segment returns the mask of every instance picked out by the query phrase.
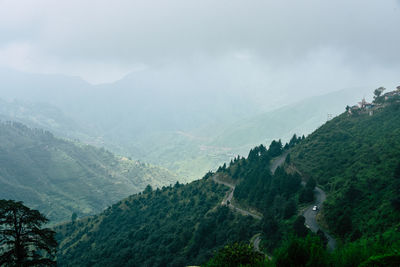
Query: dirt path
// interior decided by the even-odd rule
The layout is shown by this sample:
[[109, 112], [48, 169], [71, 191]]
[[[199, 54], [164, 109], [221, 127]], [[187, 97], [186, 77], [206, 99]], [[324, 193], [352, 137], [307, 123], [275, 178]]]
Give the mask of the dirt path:
[[289, 151], [284, 151], [283, 154], [271, 161], [270, 166], [270, 170], [273, 175], [274, 173], [279, 166], [283, 165], [286, 159], [287, 154], [288, 156]]
[[230, 188], [230, 192], [229, 190], [221, 203], [222, 206], [228, 206], [229, 208], [238, 212], [245, 216], [251, 216], [256, 219], [261, 220], [262, 218], [260, 215], [256, 214], [255, 213], [248, 210], [243, 209], [238, 207], [233, 204], [232, 205], [232, 200], [235, 188], [235, 185], [222, 181], [215, 176], [217, 175], [214, 175], [212, 179], [213, 179], [213, 181], [219, 184], [222, 184]]
[[[254, 213], [249, 210], [246, 210], [238, 207], [233, 204], [232, 203], [233, 196], [236, 185], [221, 180], [216, 176], [218, 175], [214, 175], [212, 178], [214, 182], [218, 184], [222, 184], [230, 188], [230, 192], [229, 190], [221, 203], [222, 206], [227, 206], [231, 209], [245, 216], [251, 216], [257, 220], [261, 220], [262, 216], [259, 215]], [[270, 167], [271, 173], [274, 173], [277, 168], [278, 167], [282, 165], [285, 161], [288, 151], [286, 151], [280, 156], [274, 159], [271, 163]], [[260, 249], [260, 245], [261, 239], [260, 234], [257, 234], [252, 240], [254, 250], [264, 254]], [[266, 255], [268, 258], [272, 258], [270, 256]]]

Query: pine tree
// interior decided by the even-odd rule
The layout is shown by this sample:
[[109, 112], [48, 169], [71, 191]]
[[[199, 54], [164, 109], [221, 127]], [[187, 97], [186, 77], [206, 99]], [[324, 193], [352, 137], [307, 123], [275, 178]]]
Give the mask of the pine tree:
[[42, 225], [48, 222], [48, 219], [37, 211], [24, 206], [22, 202], [16, 202], [12, 200], [0, 200], [0, 266], [52, 266], [56, 264], [53, 258], [57, 244], [54, 236], [55, 232], [47, 228], [41, 229]]

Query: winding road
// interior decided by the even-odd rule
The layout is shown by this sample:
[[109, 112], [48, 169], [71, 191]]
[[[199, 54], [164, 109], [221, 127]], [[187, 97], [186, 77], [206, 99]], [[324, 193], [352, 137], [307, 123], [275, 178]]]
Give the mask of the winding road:
[[336, 242], [335, 239], [322, 229], [320, 227], [317, 222], [316, 217], [319, 211], [320, 210], [315, 211], [313, 210], [313, 206], [317, 206], [319, 210], [320, 209], [323, 203], [326, 199], [326, 195], [324, 191], [320, 188], [319, 187], [315, 187], [314, 192], [315, 198], [315, 202], [302, 213], [302, 214], [305, 218], [305, 224], [311, 231], [316, 232], [319, 230], [323, 231], [328, 240], [328, 242], [327, 246], [330, 251], [334, 250], [336, 246]]
[[222, 206], [227, 206], [231, 209], [236, 211], [245, 216], [251, 216], [256, 219], [261, 220], [262, 218], [261, 216], [255, 213], [248, 210], [243, 209], [238, 207], [233, 204], [232, 205], [232, 200], [235, 188], [235, 185], [220, 180], [217, 176], [218, 175], [214, 175], [212, 179], [213, 179], [213, 181], [219, 184], [222, 184], [230, 188], [231, 190], [227, 192], [226, 196], [225, 197], [221, 203]]
[[[326, 199], [326, 195], [324, 191], [317, 186], [314, 191], [315, 197], [315, 202], [305, 210], [302, 214], [305, 218], [305, 224], [311, 231], [316, 232], [320, 229], [323, 231], [328, 240], [327, 246], [330, 251], [334, 250], [336, 246], [336, 240], [331, 236], [318, 225], [316, 218], [318, 211], [313, 211], [313, 206], [317, 205], [319, 209]], [[240, 208], [236, 206], [232, 203], [233, 196], [236, 185], [220, 180], [218, 175], [214, 175], [212, 178], [215, 183], [222, 184], [230, 188], [225, 197], [221, 203], [222, 206], [228, 206], [229, 208], [238, 212], [245, 216], [251, 216], [259, 221], [263, 217], [251, 211]], [[290, 152], [286, 151], [283, 154], [271, 161], [270, 168], [272, 175], [276, 170], [276, 169], [284, 163], [287, 155]], [[256, 251], [263, 253], [260, 249], [261, 234], [257, 234], [252, 238], [252, 242], [255, 250]], [[306, 185], [303, 181], [302, 186]], [[266, 256], [270, 258], [267, 254]]]

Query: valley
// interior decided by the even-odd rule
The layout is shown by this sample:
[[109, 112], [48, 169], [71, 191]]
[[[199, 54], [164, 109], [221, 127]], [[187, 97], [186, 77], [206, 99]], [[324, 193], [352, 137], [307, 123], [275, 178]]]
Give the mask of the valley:
[[[67, 224], [57, 228], [61, 244], [59, 258], [62, 267], [65, 262], [73, 262], [77, 259], [94, 260], [93, 265], [101, 265], [105, 262], [94, 256], [99, 251], [88, 247], [90, 243], [98, 243], [98, 238], [110, 237], [109, 230], [124, 240], [130, 231], [112, 231], [115, 225], [120, 225], [122, 217], [128, 229], [146, 229], [151, 228], [152, 217], [159, 212], [170, 214], [164, 219], [175, 218], [179, 223], [169, 221], [164, 224], [168, 229], [146, 237], [136, 245], [126, 245], [129, 249], [126, 255], [138, 255], [139, 247], [144, 245], [153, 246], [152, 239], [168, 240], [172, 231], [181, 230], [191, 232], [179, 247], [174, 247], [174, 259], [189, 264], [202, 264], [210, 255], [210, 251], [230, 242], [251, 242], [255, 250], [270, 255], [265, 261], [275, 263], [288, 260], [292, 256], [279, 252], [295, 244], [299, 246], [312, 246], [321, 250], [318, 260], [325, 266], [328, 262], [341, 262], [340, 266], [352, 260], [352, 253], [360, 253], [364, 256], [358, 258], [358, 264], [382, 252], [391, 253], [391, 248], [386, 246], [386, 241], [365, 247], [363, 244], [374, 242], [375, 235], [384, 235], [384, 241], [399, 235], [396, 232], [396, 218], [400, 215], [394, 206], [377, 205], [374, 198], [367, 199], [380, 210], [370, 211], [368, 219], [383, 220], [381, 216], [373, 217], [379, 214], [390, 212], [381, 226], [358, 232], [365, 226], [357, 220], [366, 217], [357, 211], [365, 204], [363, 194], [370, 194], [367, 190], [375, 190], [372, 186], [362, 187], [363, 183], [341, 186], [331, 186], [339, 176], [332, 176], [331, 172], [320, 172], [316, 169], [306, 168], [307, 164], [316, 165], [333, 164], [339, 160], [328, 160], [324, 157], [334, 158], [344, 152], [339, 147], [351, 147], [351, 143], [358, 139], [350, 138], [344, 139], [337, 136], [337, 131], [354, 135], [360, 131], [378, 131], [373, 134], [358, 136], [364, 138], [374, 138], [377, 144], [389, 142], [392, 146], [380, 146], [380, 155], [386, 157], [397, 151], [399, 104], [394, 103], [385, 107], [371, 117], [368, 113], [352, 116], [345, 113], [329, 121], [307, 138], [293, 137], [289, 143], [284, 146], [275, 141], [267, 149], [262, 145], [251, 149], [247, 158], [235, 157], [229, 165], [222, 166], [214, 173], [208, 173], [203, 179], [188, 184], [154, 190], [149, 189], [118, 203], [101, 214], [74, 224]], [[170, 266], [181, 266], [171, 258], [167, 249], [159, 247], [156, 254], [152, 248], [146, 258], [133, 257], [141, 264], [162, 265], [168, 261]], [[391, 173], [395, 168], [395, 157], [390, 156], [393, 164], [383, 161], [370, 167], [378, 175], [385, 167]], [[389, 203], [394, 196], [390, 186], [382, 188], [387, 191], [380, 193], [380, 202]], [[350, 162], [354, 155], [358, 155], [357, 163], [369, 159], [362, 146], [346, 159]], [[200, 202], [196, 202], [198, 192], [192, 188], [214, 188], [215, 197], [209, 199], [210, 193], [200, 193]], [[185, 223], [187, 216], [198, 216], [195, 224]], [[138, 209], [143, 201], [152, 205], [152, 209]], [[304, 250], [305, 261], [317, 260]], [[151, 217], [133, 220], [133, 214]], [[176, 204], [167, 209], [161, 208], [168, 202]], [[385, 183], [398, 183], [388, 176]], [[201, 205], [205, 209], [194, 208], [187, 209], [192, 205]], [[344, 204], [343, 197], [349, 197], [353, 200]], [[316, 142], [315, 138], [323, 138], [324, 142]], [[325, 149], [317, 151], [319, 145], [324, 145]], [[316, 155], [305, 157], [304, 153], [312, 153]], [[329, 233], [317, 230], [329, 228]], [[400, 244], [394, 240], [392, 245], [396, 247]], [[314, 205], [320, 208], [318, 212], [313, 210]], [[325, 255], [324, 246], [331, 252]], [[311, 199], [307, 201], [307, 194], [311, 194]], [[351, 206], [351, 211], [347, 208], [343, 209], [346, 205]], [[177, 209], [187, 213], [176, 213]], [[103, 249], [114, 249], [103, 245]], [[327, 140], [326, 134], [333, 135]], [[359, 175], [369, 175], [362, 171]], [[301, 177], [296, 170], [301, 170]], [[188, 190], [193, 193], [182, 193]], [[204, 197], [210, 200], [201, 201]]]
[[343, 0], [327, 1], [154, 0], [150, 1], [0, 0], [0, 267], [122, 267], [400, 267], [400, 55], [399, 50], [400, 0], [384, 1]]
[[[398, 215], [395, 196], [390, 188], [382, 185], [393, 183], [395, 189], [398, 183], [389, 176], [396, 166], [399, 117], [398, 112], [399, 105], [396, 98], [375, 107], [373, 114], [366, 112], [345, 112], [327, 122], [307, 137], [293, 135], [286, 144], [273, 140], [269, 146], [260, 145], [250, 149], [248, 157], [235, 156], [229, 163], [207, 173], [202, 179], [185, 184], [177, 182], [179, 178], [165, 169], [132, 160], [126, 157], [116, 156], [107, 150], [55, 137], [48, 131], [30, 128], [18, 122], [7, 122], [0, 125], [1, 150], [0, 169], [1, 194], [6, 198], [19, 199], [42, 212], [51, 219], [60, 245], [57, 261], [60, 266], [75, 266], [82, 262], [92, 265], [132, 264], [132, 258], [137, 263], [156, 266], [206, 263], [212, 256], [214, 251], [222, 248], [226, 243], [241, 242], [250, 242], [255, 252], [265, 255], [267, 261], [275, 262], [281, 259], [280, 251], [290, 242], [312, 242], [316, 246], [326, 247], [333, 256], [324, 256], [323, 260], [346, 253], [347, 247], [371, 241], [376, 234], [393, 233]], [[370, 220], [385, 220], [378, 228], [364, 225], [366, 213]], [[116, 247], [124, 251], [123, 260], [114, 258]], [[377, 191], [376, 186], [380, 187], [379, 202], [388, 203], [381, 206], [371, 192]], [[375, 205], [380, 211], [363, 210], [362, 205]], [[110, 258], [100, 259], [98, 253], [106, 253]], [[360, 169], [355, 177], [343, 178]], [[71, 219], [72, 214], [77, 214], [79, 219]], [[374, 185], [362, 181], [375, 180]], [[193, 135], [180, 134], [195, 140]], [[357, 144], [370, 144], [363, 147]], [[355, 184], [354, 179], [361, 181]]]
[[[51, 86], [56, 86], [51, 79], [44, 84], [36, 84], [35, 79], [17, 76], [9, 81], [17, 88], [14, 95], [17, 99], [0, 101], [0, 120], [18, 121], [31, 127], [44, 129], [53, 133], [57, 136], [108, 149], [117, 154], [165, 168], [179, 177], [179, 182], [189, 182], [199, 178], [209, 170], [214, 170], [237, 155], [244, 155], [254, 146], [263, 143], [269, 143], [275, 139], [289, 140], [293, 134], [308, 134], [327, 120], [327, 114], [339, 114], [347, 104], [356, 102], [367, 91], [366, 87], [354, 88], [332, 92], [328, 94], [306, 98], [290, 103], [284, 102], [276, 107], [265, 105], [255, 107], [249, 112], [249, 106], [255, 106], [250, 102], [234, 95], [231, 100], [226, 99], [228, 107], [213, 103], [223, 101], [219, 98], [204, 102], [209, 106], [188, 108], [186, 102], [172, 110], [164, 103], [151, 103], [150, 93], [135, 95], [133, 103], [129, 103], [133, 93], [128, 85], [128, 81], [136, 79], [128, 76], [125, 80], [99, 88], [95, 97], [93, 95], [96, 88], [72, 78], [67, 84], [74, 84], [73, 92], [68, 93], [60, 92], [66, 102], [60, 103], [59, 96], [50, 90]], [[46, 92], [47, 98], [40, 102], [21, 85], [17, 84], [16, 78], [29, 81], [33, 89]], [[113, 97], [116, 108], [108, 102], [113, 89], [121, 93]], [[74, 101], [80, 89], [79, 102]], [[157, 93], [160, 89], [151, 88]], [[68, 78], [54, 77], [63, 80]], [[166, 91], [161, 95], [169, 95]], [[242, 114], [238, 114], [237, 110], [241, 110]], [[232, 106], [236, 107], [233, 113]], [[149, 106], [155, 107], [149, 110]]]
[[70, 220], [75, 212], [79, 217], [91, 215], [99, 212], [120, 199], [142, 190], [149, 184], [158, 187], [171, 184], [177, 181], [176, 176], [164, 169], [115, 155], [105, 149], [57, 138], [47, 131], [29, 128], [21, 123], [14, 122], [0, 123], [0, 198], [21, 200], [31, 207], [37, 209], [50, 219], [52, 224]]

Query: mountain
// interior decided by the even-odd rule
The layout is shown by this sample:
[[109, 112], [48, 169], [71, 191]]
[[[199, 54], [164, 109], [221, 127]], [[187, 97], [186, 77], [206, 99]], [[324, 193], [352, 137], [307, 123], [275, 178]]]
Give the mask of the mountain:
[[[197, 128], [228, 121], [232, 122], [238, 118], [242, 118], [244, 114], [254, 114], [259, 108], [251, 105], [244, 92], [238, 92], [234, 94], [227, 94], [228, 88], [223, 92], [208, 84], [208, 80], [198, 78], [192, 80], [173, 71], [167, 75], [156, 70], [134, 73], [114, 83], [98, 85], [91, 85], [76, 77], [68, 77], [60, 75], [49, 75], [29, 74], [0, 69], [0, 79], [2, 83], [0, 90], [0, 97], [8, 101], [15, 99], [20, 103], [43, 103], [56, 108], [77, 125], [75, 136], [66, 136], [70, 138], [78, 138], [83, 141], [91, 143], [95, 140], [114, 152], [137, 159], [166, 167], [183, 177], [191, 180], [200, 178], [204, 172], [218, 165], [220, 161], [202, 166], [200, 171], [194, 170], [192, 162], [187, 163], [185, 159], [179, 164], [174, 163], [176, 154], [180, 151], [175, 148], [176, 140], [184, 147], [188, 147], [183, 156], [187, 158], [198, 157], [191, 152], [200, 150], [196, 143], [179, 134], [188, 133]], [[93, 139], [85, 138], [87, 134]], [[53, 114], [47, 116], [52, 119]]]
[[58, 266], [80, 266], [84, 265], [99, 266], [183, 266], [205, 262], [211, 256], [214, 249], [222, 246], [228, 241], [248, 240], [256, 232], [258, 223], [255, 219], [231, 212], [229, 208], [219, 205], [228, 188], [223, 186], [215, 184], [208, 175], [201, 180], [185, 185], [177, 184], [152, 191], [150, 187], [139, 194], [134, 195], [115, 204], [99, 215], [81, 220], [74, 223], [56, 227], [60, 244], [57, 260]]
[[[345, 105], [361, 97], [367, 87], [351, 89], [322, 96], [312, 97], [306, 92], [300, 92], [294, 87], [291, 92], [275, 90], [258, 90], [258, 94], [252, 93], [253, 87], [222, 82], [221, 70], [207, 71], [208, 77], [197, 74], [182, 73], [178, 70], [171, 69], [165, 72], [156, 68], [133, 73], [116, 82], [97, 85], [88, 84], [79, 78], [59, 75], [29, 74], [0, 69], [0, 79], [2, 83], [0, 90], [0, 97], [18, 108], [24, 107], [27, 112], [17, 112], [14, 119], [34, 127], [44, 128], [60, 136], [107, 148], [116, 153], [139, 160], [161, 166], [177, 174], [181, 181], [190, 181], [200, 178], [205, 172], [215, 169], [238, 154], [245, 154], [253, 146], [280, 138], [287, 139], [295, 132], [299, 134], [307, 134], [325, 122], [328, 114], [338, 115]], [[9, 114], [3, 106], [1, 114]], [[43, 103], [44, 108], [38, 107]]]
[[20, 123], [14, 122], [8, 122], [0, 124], [0, 198], [21, 200], [31, 207], [37, 209], [48, 217], [54, 223], [69, 220], [74, 212], [81, 216], [85, 216], [99, 212], [111, 204], [127, 196], [144, 189], [146, 185], [161, 186], [176, 182], [176, 177], [166, 170], [114, 155], [108, 151], [91, 146], [56, 138], [50, 132], [38, 129], [31, 129]]
[[303, 134], [307, 135], [327, 121], [328, 115], [333, 117], [343, 112], [345, 105], [361, 100], [360, 95], [365, 95], [366, 89], [362, 87], [341, 90], [322, 95], [310, 97], [285, 106], [244, 119], [223, 127], [219, 134], [212, 140], [211, 144], [227, 147], [231, 147], [235, 151], [241, 151], [245, 153], [254, 146], [263, 143], [269, 143], [275, 139], [281, 139], [287, 141], [291, 138], [294, 133], [302, 135]]
[[71, 139], [79, 139], [86, 143], [92, 143], [97, 145], [101, 145], [103, 144], [96, 139], [95, 131], [86, 124], [81, 124], [69, 117], [62, 111], [58, 108], [49, 104], [36, 102], [16, 100], [8, 101], [0, 99], [0, 121], [13, 121], [22, 123], [31, 128], [40, 128], [51, 132], [61, 137]]
[[329, 121], [308, 137], [305, 142], [294, 148], [291, 157], [293, 163], [304, 176], [313, 178], [325, 189], [329, 196], [323, 210], [321, 218], [334, 233], [345, 239], [357, 239], [363, 236], [369, 236], [386, 231], [399, 226], [400, 216], [398, 207], [396, 203], [400, 188], [400, 105], [398, 101], [387, 106], [382, 106], [372, 109], [372, 113], [361, 111], [351, 114], [345, 113]]
[[[226, 243], [250, 240], [265, 253], [272, 254], [273, 261], [264, 266], [377, 266], [398, 266], [400, 258], [397, 251], [400, 247], [398, 230], [400, 218], [400, 175], [400, 101], [394, 99], [367, 110], [353, 108], [351, 114], [346, 112], [327, 122], [306, 138], [293, 137], [285, 147], [280, 141], [273, 141], [268, 149], [263, 145], [251, 149], [247, 158], [235, 157], [228, 166], [224, 164], [214, 173], [209, 173], [201, 180], [185, 185], [180, 184], [156, 190], [147, 189], [142, 193], [130, 197], [117, 203], [99, 215], [56, 227], [60, 243], [58, 261], [61, 266], [76, 266], [83, 263], [95, 266], [110, 265], [124, 265], [179, 266], [205, 263], [215, 249], [229, 249]], [[326, 229], [313, 233], [304, 225], [308, 209], [316, 221], [317, 229]], [[326, 253], [325, 246], [331, 238], [343, 245], [332, 247], [333, 253]], [[313, 203], [319, 203], [321, 210], [312, 211]]]
[[[84, 264], [95, 266], [109, 265], [114, 266], [175, 266], [196, 265], [206, 262], [216, 249], [220, 249], [228, 242], [246, 241], [271, 232], [271, 247], [275, 246], [284, 231], [290, 231], [292, 223], [296, 218], [296, 200], [301, 188], [299, 174], [288, 174], [281, 169], [274, 174], [270, 173], [269, 161], [274, 155], [274, 148], [267, 150], [263, 147], [252, 151], [247, 159], [237, 158], [229, 168], [223, 167], [215, 173], [209, 172], [200, 180], [184, 185], [178, 183], [173, 186], [153, 190], [149, 187], [141, 193], [134, 195], [117, 203], [98, 215], [75, 222], [56, 227], [60, 244], [57, 262], [61, 266], [78, 266]], [[257, 194], [249, 199], [260, 204], [254, 210], [247, 207], [251, 202], [241, 201], [237, 204], [231, 197], [236, 183], [241, 195], [247, 196], [247, 185], [264, 176], [267, 181], [262, 184], [253, 185], [253, 190], [261, 189], [261, 192], [276, 192], [270, 201], [267, 194], [259, 199]], [[276, 210], [280, 210], [276, 217], [269, 215]], [[230, 173], [244, 174], [240, 178]], [[285, 208], [293, 203], [295, 208]], [[275, 199], [281, 199], [284, 203], [280, 203]], [[269, 203], [262, 203], [267, 199]], [[279, 209], [283, 205], [285, 209]]]
[[[138, 143], [134, 146], [140, 149], [145, 143], [147, 153], [142, 156], [143, 160], [161, 165], [178, 173], [189, 181], [207, 171], [216, 169], [219, 165], [229, 161], [237, 155], [246, 155], [248, 150], [257, 145], [270, 142], [275, 139], [289, 140], [294, 133], [307, 135], [327, 121], [328, 114], [333, 117], [343, 112], [345, 105], [360, 101], [366, 90], [361, 87], [342, 90], [323, 95], [307, 98], [283, 107], [243, 118], [238, 117], [234, 122], [227, 121], [209, 125], [186, 131], [172, 131], [165, 133], [154, 133], [140, 139], [141, 144]], [[152, 140], [159, 140], [152, 144]]]

